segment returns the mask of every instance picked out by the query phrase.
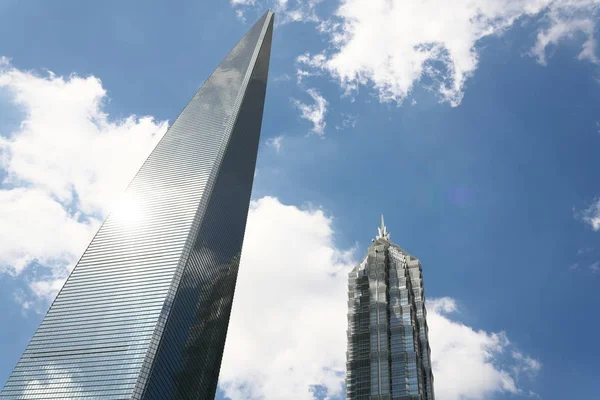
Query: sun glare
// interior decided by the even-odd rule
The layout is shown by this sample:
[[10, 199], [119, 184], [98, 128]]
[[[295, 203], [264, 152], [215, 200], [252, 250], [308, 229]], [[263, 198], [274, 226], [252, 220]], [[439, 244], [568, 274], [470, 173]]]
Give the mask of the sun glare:
[[114, 210], [112, 213], [113, 217], [115, 217], [124, 222], [137, 222], [141, 219], [142, 215], [142, 211], [141, 206], [138, 199], [133, 194], [126, 193], [116, 202]]

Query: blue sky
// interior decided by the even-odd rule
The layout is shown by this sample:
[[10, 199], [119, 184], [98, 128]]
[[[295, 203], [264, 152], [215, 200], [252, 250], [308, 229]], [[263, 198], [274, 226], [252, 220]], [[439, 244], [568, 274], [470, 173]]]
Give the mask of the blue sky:
[[[444, 2], [335, 0], [202, 2], [198, 1], [55, 2], [7, 0], [0, 7], [0, 90], [0, 376], [4, 383], [60, 285], [110, 207], [113, 194], [119, 192], [164, 130], [228, 51], [267, 7], [275, 9], [276, 19], [268, 91], [251, 209], [238, 287], [221, 376], [221, 397], [280, 399], [312, 398], [311, 386], [318, 397], [343, 398], [341, 387], [345, 339], [345, 272], [365, 253], [383, 212], [393, 240], [422, 261], [432, 324], [432, 347], [438, 399], [595, 398], [600, 395], [596, 309], [600, 301], [599, 203], [600, 85], [597, 1], [459, 1], [453, 10], [444, 10]], [[260, 287], [293, 298], [275, 307], [257, 293]]]

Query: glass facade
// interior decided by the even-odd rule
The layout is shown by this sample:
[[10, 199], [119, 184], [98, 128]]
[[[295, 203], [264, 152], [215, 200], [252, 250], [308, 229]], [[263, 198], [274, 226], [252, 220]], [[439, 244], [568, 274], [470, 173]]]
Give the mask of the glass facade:
[[377, 237], [369, 248], [366, 257], [349, 274], [347, 367], [346, 372], [346, 399], [351, 400], [434, 400], [432, 373], [421, 265], [419, 261], [391, 242], [382, 218], [382, 223]]
[[236, 281], [253, 179], [265, 98], [274, 14], [268, 11], [232, 50], [182, 111], [133, 179], [118, 207], [109, 215], [67, 280], [13, 371], [0, 395], [4, 399], [204, 399], [214, 398]]

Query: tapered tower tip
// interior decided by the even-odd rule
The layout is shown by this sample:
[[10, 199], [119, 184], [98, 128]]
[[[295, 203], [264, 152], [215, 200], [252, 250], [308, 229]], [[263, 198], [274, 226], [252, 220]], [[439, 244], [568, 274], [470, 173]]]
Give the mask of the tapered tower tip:
[[383, 214], [381, 214], [381, 225], [378, 229], [378, 234], [376, 238], [377, 239], [384, 239], [389, 241], [390, 239], [390, 235], [385, 225], [384, 218]]

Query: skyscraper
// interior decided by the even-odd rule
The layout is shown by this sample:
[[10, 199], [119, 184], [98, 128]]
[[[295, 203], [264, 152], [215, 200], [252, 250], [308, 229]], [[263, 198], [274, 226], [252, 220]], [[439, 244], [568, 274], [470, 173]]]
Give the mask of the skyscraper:
[[366, 257], [349, 273], [348, 320], [347, 338], [348, 342], [346, 380], [347, 400], [434, 400], [432, 373], [421, 265], [419, 261], [391, 241], [382, 217], [378, 234], [369, 248]]
[[267, 81], [274, 16], [269, 10], [249, 31], [225, 58], [180, 114], [145, 162], [128, 187], [119, 206], [108, 216], [62, 288], [13, 371], [0, 395], [4, 399], [211, 399], [215, 394], [237, 275], [255, 167]]

